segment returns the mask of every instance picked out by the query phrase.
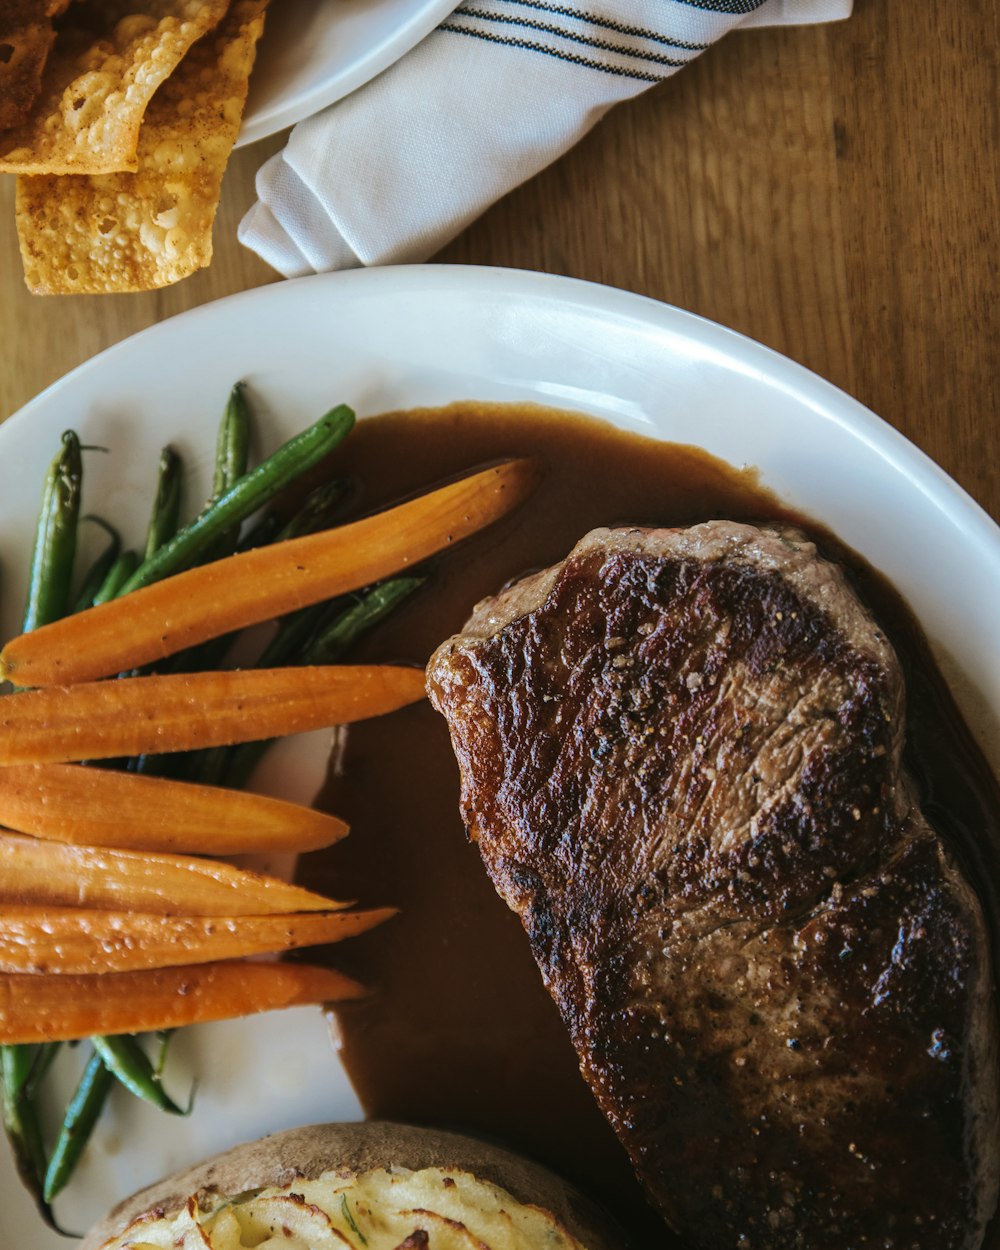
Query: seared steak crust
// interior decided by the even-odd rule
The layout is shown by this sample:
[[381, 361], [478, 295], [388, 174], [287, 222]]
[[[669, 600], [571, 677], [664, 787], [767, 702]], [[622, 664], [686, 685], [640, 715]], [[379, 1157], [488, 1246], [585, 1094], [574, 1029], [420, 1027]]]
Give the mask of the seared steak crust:
[[937, 1250], [978, 1247], [997, 1195], [997, 1071], [995, 1013], [987, 936], [978, 900], [917, 808], [901, 762], [904, 688], [895, 655], [841, 576], [799, 533], [715, 522], [685, 530], [603, 530], [588, 535], [563, 563], [479, 605], [465, 631], [439, 648], [428, 669], [431, 700], [447, 718], [462, 774], [462, 813], [499, 893], [522, 919], [543, 977], [571, 1033], [583, 1072], [656, 1205], [690, 1243], [705, 1250]]

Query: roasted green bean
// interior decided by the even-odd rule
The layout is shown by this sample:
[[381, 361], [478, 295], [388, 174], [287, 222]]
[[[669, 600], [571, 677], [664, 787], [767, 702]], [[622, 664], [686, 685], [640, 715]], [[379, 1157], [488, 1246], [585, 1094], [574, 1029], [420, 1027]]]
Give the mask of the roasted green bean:
[[218, 432], [212, 491], [212, 502], [217, 501], [247, 473], [250, 436], [250, 414], [244, 392], [246, 384], [239, 382], [232, 387]]
[[174, 538], [138, 568], [122, 589], [126, 593], [140, 588], [191, 565], [223, 535], [232, 530], [260, 507], [269, 502], [291, 482], [324, 459], [348, 434], [354, 423], [354, 412], [342, 404], [328, 413], [312, 426], [287, 442], [253, 470], [245, 475], [189, 525], [181, 529]]
[[109, 536], [108, 545], [95, 559], [85, 575], [72, 610], [75, 613], [91, 607], [107, 576], [121, 552], [121, 541], [118, 532], [106, 522], [95, 516], [81, 518], [92, 521], [103, 529]]
[[79, 515], [82, 474], [82, 458], [79, 438], [74, 431], [68, 430], [62, 434], [62, 447], [50, 465], [45, 481], [32, 559], [22, 631], [27, 632], [64, 616], [69, 608]]
[[[380, 622], [406, 598], [421, 586], [426, 579], [404, 576], [391, 579], [369, 589], [354, 602], [336, 612], [329, 625], [322, 627], [303, 645], [302, 635], [317, 624], [314, 608], [307, 608], [286, 618], [258, 662], [261, 668], [294, 662], [305, 665], [330, 663], [340, 658], [362, 635]], [[232, 788], [239, 788], [245, 785], [272, 741], [261, 740], [222, 748], [209, 754], [209, 761], [199, 778], [207, 783], [220, 783]], [[320, 605], [324, 615], [330, 605]]]
[[181, 459], [171, 447], [167, 446], [161, 451], [158, 469], [157, 487], [147, 532], [143, 560], [150, 560], [158, 550], [173, 538], [178, 529], [182, 491], [183, 469]]
[[300, 664], [323, 665], [339, 660], [360, 637], [373, 628], [425, 582], [425, 578], [402, 576], [390, 579], [367, 590], [354, 602], [338, 613], [328, 626], [321, 630], [303, 650]]
[[96, 1049], [85, 1067], [76, 1091], [68, 1106], [44, 1176], [43, 1198], [49, 1204], [64, 1189], [81, 1157], [107, 1099], [115, 1079], [104, 1063]]
[[191, 1110], [182, 1108], [171, 1099], [164, 1089], [148, 1056], [135, 1038], [129, 1035], [97, 1036], [91, 1039], [95, 1049], [108, 1069], [120, 1083], [136, 1096], [170, 1114], [185, 1115]]
[[35, 1046], [5, 1045], [0, 1048], [0, 1086], [2, 1090], [2, 1113], [4, 1129], [11, 1146], [18, 1172], [46, 1222], [55, 1227], [49, 1205], [44, 1196], [44, 1180], [47, 1164], [37, 1108], [28, 1082], [36, 1056]]
[[120, 553], [109, 569], [101, 586], [93, 598], [93, 605], [104, 603], [116, 598], [121, 591], [122, 587], [139, 565], [139, 555], [130, 549]]

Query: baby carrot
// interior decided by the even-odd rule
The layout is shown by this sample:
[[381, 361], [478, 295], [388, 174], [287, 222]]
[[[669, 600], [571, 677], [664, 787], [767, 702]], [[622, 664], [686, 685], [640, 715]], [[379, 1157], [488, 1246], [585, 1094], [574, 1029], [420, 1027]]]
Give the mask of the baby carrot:
[[34, 836], [82, 846], [118, 847], [136, 850], [222, 855], [281, 850], [301, 852], [325, 847], [347, 835], [345, 823], [315, 809], [261, 795], [76, 764], [45, 764], [6, 767], [0, 771], [0, 825]]
[[231, 916], [337, 910], [347, 906], [281, 880], [236, 867], [225, 862], [193, 857], [63, 845], [17, 834], [0, 832], [0, 904], [45, 907], [87, 907], [107, 910], [195, 916]]
[[359, 998], [365, 994], [364, 987], [335, 970], [299, 963], [236, 961], [119, 973], [49, 976], [26, 974], [0, 974], [0, 1044], [63, 1040], [124, 1033], [136, 1033], [243, 1016], [291, 1006]]
[[90, 760], [189, 750], [286, 735], [348, 723], [390, 712], [424, 697], [423, 671], [398, 666], [334, 666], [142, 676], [30, 691], [0, 698], [0, 765]]
[[264, 916], [209, 916], [161, 915], [129, 911], [107, 911], [90, 908], [8, 907], [0, 908], [0, 972], [57, 975], [116, 972], [210, 962], [259, 954], [274, 954], [303, 947], [331, 944], [367, 931], [395, 914], [391, 907], [357, 912], [344, 911], [292, 913]]
[[216, 482], [224, 491], [201, 514], [145, 559], [123, 588], [123, 594], [151, 584], [189, 565], [227, 534], [235, 534], [241, 522], [277, 495], [308, 468], [320, 462], [346, 437], [354, 423], [354, 413], [346, 405], [340, 405], [303, 432], [290, 440], [249, 473], [244, 473], [229, 484], [229, 473], [216, 474]]
[[376, 515], [331, 530], [248, 551], [192, 569], [12, 640], [0, 654], [0, 677], [21, 686], [45, 686], [83, 682], [136, 668], [235, 629], [263, 621], [378, 581], [416, 563], [491, 524], [521, 501], [533, 486], [535, 471], [531, 461], [517, 460], [482, 471]]

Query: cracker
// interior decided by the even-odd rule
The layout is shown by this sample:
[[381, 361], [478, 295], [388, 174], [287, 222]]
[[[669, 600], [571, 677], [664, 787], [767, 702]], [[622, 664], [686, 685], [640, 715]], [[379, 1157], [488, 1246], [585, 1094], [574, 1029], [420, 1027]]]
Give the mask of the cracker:
[[174, 70], [192, 44], [220, 21], [228, 6], [228, 0], [90, 0], [86, 5], [76, 6], [64, 21], [42, 77], [41, 92], [27, 121], [0, 135], [0, 171], [31, 173], [102, 173], [135, 169], [140, 126], [153, 93]]
[[209, 263], [212, 253], [211, 231], [226, 163], [240, 126], [257, 41], [263, 28], [266, 0], [237, 0], [219, 28], [198, 42], [154, 98], [141, 131], [138, 172], [87, 177], [23, 176], [18, 179], [16, 215], [27, 286], [37, 294], [98, 293], [149, 290], [175, 282]]
[[29, 113], [41, 87], [42, 75], [55, 35], [52, 24], [50, 0], [4, 0], [0, 5], [0, 129], [7, 129], [20, 124]]

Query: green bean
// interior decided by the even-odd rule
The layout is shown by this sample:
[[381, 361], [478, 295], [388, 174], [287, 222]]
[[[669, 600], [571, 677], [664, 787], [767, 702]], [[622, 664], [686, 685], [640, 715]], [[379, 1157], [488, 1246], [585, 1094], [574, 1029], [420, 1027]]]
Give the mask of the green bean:
[[241, 553], [269, 544], [274, 541], [281, 528], [281, 520], [273, 509], [262, 512], [260, 517], [249, 526], [239, 539], [236, 550]]
[[[337, 612], [330, 624], [320, 630], [304, 646], [300, 646], [298, 631], [307, 613], [315, 610], [308, 607], [286, 619], [257, 664], [262, 667], [290, 662], [293, 656], [298, 664], [327, 664], [339, 659], [366, 632], [375, 626], [407, 597], [420, 587], [426, 579], [406, 576], [391, 579], [369, 589], [355, 602]], [[201, 780], [236, 788], [244, 787], [273, 740], [260, 740], [219, 749], [220, 755], [213, 754], [209, 776], [201, 775]]]
[[300, 658], [309, 640], [321, 623], [329, 614], [330, 604], [325, 602], [301, 609], [282, 618], [274, 635], [262, 651], [255, 664], [256, 668], [269, 668], [301, 662]]
[[[282, 619], [274, 636], [265, 647], [255, 664], [256, 668], [275, 667], [289, 663], [297, 658], [302, 648], [328, 610], [330, 604], [323, 603], [304, 608]], [[240, 777], [248, 778], [271, 740], [242, 745], [254, 750], [247, 750], [242, 765], [231, 764], [240, 751], [239, 747], [221, 746], [205, 749], [197, 753], [198, 758], [193, 767], [193, 779], [205, 785], [232, 785], [229, 779], [230, 767], [238, 767]]]
[[[246, 473], [249, 453], [250, 429], [250, 413], [243, 393], [245, 384], [239, 381], [231, 390], [218, 430], [210, 506], [220, 498]], [[166, 671], [175, 672], [214, 668], [221, 661], [231, 642], [231, 637], [223, 637], [179, 653], [166, 664]], [[170, 768], [170, 763], [155, 756], [145, 755], [128, 760], [127, 771], [153, 775]], [[238, 527], [225, 534], [203, 553], [203, 559], [213, 560], [232, 553], [236, 546]], [[152, 549], [148, 540], [144, 559], [149, 560], [163, 542], [159, 542]], [[172, 528], [163, 541], [174, 536], [177, 527], [175, 511]], [[154, 505], [154, 520], [158, 511]]]
[[44, 1176], [43, 1197], [48, 1204], [64, 1189], [80, 1159], [113, 1086], [115, 1079], [96, 1049], [88, 1061], [76, 1090], [68, 1106]]
[[[371, 588], [354, 602], [330, 601], [302, 609], [283, 618], [274, 636], [261, 653], [254, 667], [265, 668], [291, 664], [326, 664], [340, 658], [364, 632], [376, 625], [400, 603], [425, 582], [425, 578], [397, 577]], [[320, 630], [321, 622], [331, 614], [331, 606], [336, 611], [331, 623]]]
[[[348, 483], [336, 480], [321, 485], [311, 491], [303, 505], [281, 528], [275, 516], [273, 529], [270, 525], [268, 542], [282, 541], [314, 532], [327, 526], [348, 492]], [[218, 667], [237, 635], [231, 633], [179, 653], [167, 662], [167, 671], [173, 672], [205, 670]], [[226, 748], [212, 748], [203, 754], [202, 762], [195, 771], [203, 782], [210, 784], [218, 772], [211, 759], [220, 759]], [[272, 659], [272, 664], [285, 663], [285, 659]], [[263, 660], [258, 660], [257, 667], [267, 667]], [[314, 608], [306, 608], [303, 613], [313, 612]], [[322, 605], [319, 609], [320, 616], [326, 609]], [[250, 549], [241, 545], [242, 550]], [[274, 515], [268, 512], [265, 517]]]
[[186, 1109], [181, 1108], [169, 1097], [156, 1075], [151, 1061], [136, 1039], [129, 1035], [97, 1036], [91, 1039], [95, 1049], [109, 1070], [133, 1095], [170, 1114], [185, 1115], [191, 1111], [191, 1105]]
[[[232, 389], [218, 431], [212, 491], [207, 507], [211, 506], [246, 473], [250, 432], [249, 412], [243, 393], [244, 383], [237, 383]], [[217, 667], [232, 641], [229, 636], [211, 640], [200, 647], [181, 652], [167, 664], [167, 671], [189, 671]], [[238, 527], [222, 536], [203, 553], [199, 563], [232, 554], [236, 547]], [[144, 560], [149, 560], [162, 545], [176, 534], [178, 507], [174, 508], [171, 527], [162, 540], [150, 545], [157, 512], [155, 504]], [[150, 766], [138, 763], [133, 771], [147, 771]], [[162, 455], [175, 455], [168, 447]], [[178, 505], [180, 495], [178, 490], [175, 497]], [[161, 483], [163, 471], [163, 461], [161, 457]], [[125, 593], [124, 584], [119, 593]]]
[[44, 1178], [46, 1170], [45, 1152], [37, 1109], [28, 1089], [28, 1081], [35, 1056], [34, 1046], [6, 1045], [0, 1048], [0, 1084], [2, 1088], [2, 1115], [4, 1128], [12, 1149], [17, 1170], [47, 1223], [54, 1226], [51, 1213], [44, 1197]]
[[155, 1079], [161, 1079], [171, 1041], [176, 1031], [173, 1027], [156, 1030], [158, 1045], [157, 1057], [153, 1069]]
[[[210, 507], [240, 480], [247, 470], [250, 438], [250, 412], [243, 392], [245, 384], [237, 382], [231, 390], [218, 430], [211, 496], [206, 506]], [[214, 668], [220, 663], [232, 641], [232, 635], [206, 642], [198, 647], [185, 650], [170, 658], [160, 671], [177, 672]], [[128, 771], [151, 775], [163, 774], [179, 767], [180, 776], [188, 774], [198, 753], [193, 753], [186, 762], [147, 755], [128, 760]], [[238, 526], [224, 534], [203, 552], [198, 562], [217, 559], [235, 551]], [[153, 554], [147, 547], [146, 559]]]
[[199, 751], [197, 760], [192, 763], [190, 778], [202, 785], [219, 786], [227, 784], [227, 770], [230, 765], [231, 748], [226, 746], [217, 746]]
[[212, 490], [212, 503], [216, 502], [246, 474], [248, 465], [250, 433], [250, 414], [244, 393], [246, 383], [238, 382], [232, 388], [219, 427]]
[[[328, 611], [329, 604], [322, 603], [304, 608], [284, 618], [279, 624], [278, 630], [261, 653], [255, 665], [259, 668], [275, 667], [293, 662]], [[265, 740], [236, 747], [222, 746], [205, 749], [197, 753], [199, 757], [194, 769], [194, 779], [205, 785], [236, 785], [230, 779], [230, 769], [236, 769], [235, 774], [246, 780], [272, 740]], [[236, 763], [242, 754], [242, 763]]]
[[35, 1059], [36, 1052], [34, 1045], [4, 1045], [0, 1050], [0, 1076], [2, 1074], [4, 1098], [19, 1099], [25, 1091]]
[[369, 589], [359, 599], [336, 616], [334, 620], [311, 641], [303, 653], [301, 664], [328, 664], [340, 659], [357, 640], [381, 621], [425, 582], [425, 578], [401, 576], [388, 580]]
[[[377, 624], [427, 579], [412, 577], [397, 577], [371, 588], [353, 602], [327, 602], [302, 609], [283, 618], [276, 633], [258, 658], [255, 667], [266, 668], [289, 664], [327, 664], [338, 660], [366, 632]], [[321, 622], [330, 615], [331, 605], [336, 611], [329, 625], [320, 629]]]
[[147, 529], [144, 560], [148, 560], [176, 534], [179, 522], [183, 474], [182, 460], [171, 447], [167, 446], [161, 451], [158, 469], [157, 487], [149, 523]]
[[[250, 412], [243, 392], [245, 384], [237, 383], [231, 390], [218, 430], [212, 489], [206, 508], [211, 508], [244, 477], [247, 472], [250, 436]], [[196, 563], [207, 563], [233, 554], [237, 548], [240, 526], [238, 522], [224, 532], [203, 550]]]
[[[245, 518], [265, 507], [301, 475], [318, 465], [350, 431], [355, 415], [343, 405], [288, 442], [251, 473], [246, 473], [250, 418], [241, 383], [232, 389], [219, 429], [211, 500], [192, 524], [177, 531], [179, 463], [169, 448], [162, 453], [156, 498], [146, 538], [145, 559], [121, 550], [119, 537], [107, 527], [112, 541], [87, 573], [77, 609], [102, 602], [232, 549], [240, 526]], [[32, 1093], [41, 1083], [55, 1048], [6, 1048], [0, 1051], [4, 1090], [4, 1118], [29, 1183], [47, 1219], [52, 1217], [47, 1204], [65, 1187], [85, 1147], [115, 1080], [123, 1084], [132, 1094], [171, 1114], [188, 1114], [165, 1092], [160, 1079], [171, 1034], [162, 1032], [155, 1064], [134, 1036], [93, 1037], [94, 1048], [69, 1107], [47, 1167]], [[391, 590], [376, 588], [379, 594], [336, 614], [328, 629], [317, 632], [332, 612], [329, 603], [286, 617], [274, 642], [263, 652], [262, 661], [275, 664], [283, 651], [289, 661], [305, 656], [312, 639], [325, 638], [327, 647], [346, 647], [398, 601]], [[279, 541], [327, 526], [349, 491], [346, 482], [333, 480], [311, 491], [302, 507], [282, 526], [275, 511], [266, 512], [247, 538]], [[154, 759], [137, 761], [136, 768], [157, 764]], [[31, 1079], [25, 1074], [29, 1055]]]
[[[45, 481], [32, 558], [23, 628], [26, 633], [63, 616], [69, 608], [79, 517], [82, 470], [81, 446], [77, 434], [69, 429], [63, 433], [61, 449], [51, 463]], [[52, 1216], [43, 1194], [46, 1157], [31, 1078], [36, 1063], [47, 1064], [49, 1054], [32, 1046], [4, 1046], [0, 1048], [0, 1076], [3, 1126], [14, 1153], [17, 1169], [47, 1222], [53, 1224]]]
[[139, 558], [137, 553], [131, 550], [127, 550], [120, 553], [110, 568], [101, 586], [93, 598], [93, 606], [107, 602], [117, 597], [122, 587], [139, 565]]
[[106, 577], [121, 552], [121, 541], [118, 532], [100, 517], [90, 516], [81, 519], [94, 521], [109, 535], [108, 545], [96, 558], [84, 578], [76, 601], [72, 609], [74, 613], [82, 611], [91, 606]]
[[284, 523], [273, 508], [265, 512], [247, 531], [241, 539], [237, 548], [241, 552], [311, 533], [328, 527], [350, 491], [349, 483], [338, 478], [315, 487], [308, 495], [304, 504]]
[[[69, 607], [79, 516], [82, 469], [81, 447], [77, 433], [68, 429], [62, 436], [62, 447], [47, 471], [33, 552], [23, 628], [26, 633], [64, 615]], [[39, 1118], [33, 1094], [51, 1058], [51, 1048], [41, 1050], [33, 1046], [6, 1045], [0, 1048], [0, 1083], [2, 1087], [2, 1120], [20, 1175], [47, 1222], [53, 1223], [43, 1191], [46, 1160]], [[37, 1080], [32, 1081], [32, 1072], [37, 1072]]]
[[342, 404], [328, 413], [311, 427], [287, 442], [257, 467], [243, 477], [188, 526], [180, 530], [173, 540], [140, 566], [122, 589], [122, 594], [143, 587], [192, 564], [224, 534], [236, 527], [260, 507], [269, 502], [292, 481], [325, 458], [348, 434], [354, 423], [354, 412]]
[[82, 459], [79, 438], [73, 430], [66, 430], [62, 436], [62, 448], [53, 460], [46, 476], [32, 559], [27, 601], [22, 630], [28, 632], [65, 615], [69, 606], [79, 513], [82, 476]]
[[349, 483], [342, 479], [333, 479], [314, 488], [307, 496], [302, 506], [278, 531], [272, 541], [280, 542], [317, 532], [328, 527], [349, 493]]
[[25, 1086], [26, 1090], [32, 1095], [37, 1091], [52, 1065], [62, 1046], [60, 1041], [41, 1043], [37, 1045]]
[[[274, 739], [263, 739], [232, 746], [223, 746], [207, 750], [198, 773], [198, 780], [204, 784], [223, 785], [230, 788], [243, 788]], [[257, 667], [274, 667], [294, 662], [301, 656], [303, 645], [314, 631], [320, 620], [327, 614], [328, 603], [305, 608], [285, 618], [280, 624], [277, 632], [259, 658]]]

